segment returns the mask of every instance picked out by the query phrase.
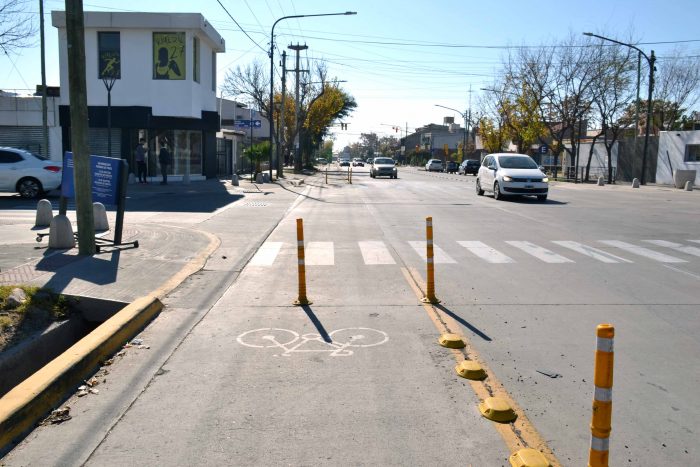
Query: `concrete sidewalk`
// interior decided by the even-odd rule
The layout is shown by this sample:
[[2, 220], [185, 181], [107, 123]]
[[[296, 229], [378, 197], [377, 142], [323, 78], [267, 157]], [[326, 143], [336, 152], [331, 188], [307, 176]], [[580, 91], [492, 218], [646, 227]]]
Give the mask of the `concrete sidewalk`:
[[[126, 407], [163, 361], [192, 327], [235, 279], [255, 251], [305, 188], [298, 183], [302, 177], [293, 176], [275, 183], [255, 184], [245, 180], [235, 187], [228, 181], [211, 180], [189, 183], [129, 185], [123, 242], [138, 241], [139, 247], [102, 247], [101, 252], [89, 257], [79, 256], [77, 248], [69, 250], [48, 250], [48, 236], [39, 244], [35, 240], [38, 233], [48, 233], [48, 229], [34, 229], [35, 210], [23, 208], [0, 211], [0, 285], [32, 285], [50, 288], [56, 292], [138, 304], [141, 309], [124, 311], [131, 317], [120, 317], [120, 312], [90, 335], [97, 344], [90, 349], [74, 349], [86, 362], [94, 350], [107, 341], [118, 339], [116, 351], [143, 327], [145, 321], [129, 321], [143, 311], [149, 320], [162, 309], [161, 301], [165, 303], [165, 310], [198, 300], [191, 313], [174, 317], [163, 316], [154, 322], [165, 321], [168, 329], [157, 337], [150, 337], [151, 357], [147, 363], [156, 367], [125, 367], [111, 396], [106, 385], [101, 396], [103, 400], [111, 397], [120, 409]], [[47, 410], [65, 400], [83, 380], [97, 369], [94, 365], [79, 380], [60, 382], [55, 389], [49, 389], [50, 381], [35, 381], [27, 388], [17, 388], [0, 399], [0, 422], [18, 412], [17, 403], [28, 405], [46, 391], [53, 393], [49, 403], [45, 402], [30, 410], [36, 421], [42, 419]], [[101, 429], [92, 428], [81, 436], [96, 436], [108, 429], [110, 417], [94, 412], [94, 423], [104, 422]], [[24, 452], [50, 452], [26, 439]], [[64, 369], [41, 378], [54, 378], [76, 364], [72, 361], [64, 364]], [[115, 211], [108, 211], [110, 226], [115, 226]], [[70, 205], [68, 215], [75, 225], [75, 214]], [[177, 288], [187, 281], [184, 293], [178, 295]], [[96, 361], [105, 361], [104, 348]], [[58, 199], [51, 198], [56, 214]], [[113, 231], [103, 234], [112, 239]], [[43, 459], [40, 464], [53, 463]], [[90, 442], [83, 446], [91, 450]]]

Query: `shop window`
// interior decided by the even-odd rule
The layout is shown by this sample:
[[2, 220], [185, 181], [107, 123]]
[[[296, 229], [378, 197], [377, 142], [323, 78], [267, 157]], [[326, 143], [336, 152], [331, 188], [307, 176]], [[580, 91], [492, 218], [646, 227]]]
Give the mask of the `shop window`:
[[158, 80], [184, 80], [186, 72], [185, 61], [185, 53], [186, 37], [185, 32], [153, 32], [153, 79]]
[[156, 141], [156, 148], [155, 155], [159, 153], [161, 143], [165, 143], [172, 156], [172, 164], [168, 166], [168, 175], [185, 175], [189, 163], [189, 175], [202, 175], [202, 131], [176, 130], [159, 132]]
[[686, 144], [685, 155], [684, 162], [700, 162], [700, 144]]
[[120, 43], [120, 32], [109, 31], [111, 32], [98, 32], [98, 78], [102, 79], [112, 78], [121, 79]]
[[200, 83], [200, 42], [198, 37], [193, 37], [193, 78], [195, 82]]

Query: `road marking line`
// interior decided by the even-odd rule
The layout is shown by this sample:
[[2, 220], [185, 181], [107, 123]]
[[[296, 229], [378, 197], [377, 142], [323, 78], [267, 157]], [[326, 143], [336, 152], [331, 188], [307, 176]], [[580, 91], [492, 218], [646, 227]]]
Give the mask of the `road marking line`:
[[489, 263], [496, 264], [512, 263], [515, 262], [513, 259], [480, 241], [458, 241], [457, 243], [466, 248], [473, 254]]
[[[434, 258], [434, 264], [454, 264], [457, 262], [450, 257], [447, 253], [438, 246], [434, 244], [433, 246]], [[419, 255], [423, 260], [427, 260], [427, 252], [426, 254], [427, 242], [425, 241], [410, 241], [408, 242], [411, 246]]]
[[632, 261], [625, 259], [602, 250], [597, 249], [574, 241], [551, 241], [554, 243], [577, 252], [584, 255], [605, 263], [617, 263], [621, 262], [626, 263], [632, 263]]
[[700, 275], [698, 275], [691, 273], [692, 272], [682, 270], [672, 266], [666, 265], [662, 265], [665, 267], [672, 270], [688, 275], [697, 279], [700, 280]]
[[[466, 345], [465, 349], [445, 349], [451, 352], [457, 363], [467, 359], [477, 361], [488, 374], [488, 378], [482, 381], [466, 380], [477, 397], [483, 400], [489, 397], [497, 397], [505, 399], [517, 414], [517, 418], [514, 422], [506, 424], [496, 423], [490, 425], [497, 430], [510, 452], [513, 453], [524, 447], [534, 448], [542, 452], [554, 467], [562, 466], [543, 437], [539, 433], [527, 417], [521, 407], [517, 404], [497, 378], [495, 374], [479, 355], [463, 332], [457, 332], [463, 328], [451, 317], [434, 305], [423, 302], [422, 306], [435, 326], [439, 334], [448, 333], [456, 333], [461, 334]], [[402, 267], [401, 270], [406, 280], [418, 298], [424, 296], [425, 285], [418, 271], [414, 268], [407, 269]]]
[[330, 266], [334, 265], [334, 249], [333, 242], [309, 242], [305, 249], [305, 257], [307, 265], [322, 266]]
[[283, 242], [264, 242], [258, 250], [250, 261], [250, 266], [271, 266], [274, 262], [279, 252]]
[[612, 240], [599, 240], [600, 243], [606, 244], [629, 252], [641, 256], [664, 263], [687, 263], [685, 260], [660, 253], [653, 250], [627, 243], [622, 241]]
[[380, 265], [397, 264], [383, 241], [359, 241], [358, 244], [363, 257], [364, 263], [367, 265]]
[[574, 263], [574, 261], [559, 255], [549, 250], [526, 241], [507, 241], [505, 242], [547, 263]]
[[654, 244], [660, 246], [670, 248], [683, 253], [695, 256], [700, 256], [700, 248], [696, 247], [688, 246], [668, 241], [660, 240], [643, 240], [646, 242]]

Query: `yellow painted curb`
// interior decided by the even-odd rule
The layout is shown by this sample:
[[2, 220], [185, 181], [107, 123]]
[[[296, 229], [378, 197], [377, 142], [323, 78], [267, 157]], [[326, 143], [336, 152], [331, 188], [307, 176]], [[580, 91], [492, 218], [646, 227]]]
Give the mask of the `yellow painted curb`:
[[68, 393], [95, 370], [106, 359], [120, 349], [122, 345], [135, 335], [162, 310], [163, 304], [153, 295], [136, 299], [75, 344], [6, 394], [0, 400], [0, 453], [12, 442], [29, 430], [53, 408], [62, 402]]

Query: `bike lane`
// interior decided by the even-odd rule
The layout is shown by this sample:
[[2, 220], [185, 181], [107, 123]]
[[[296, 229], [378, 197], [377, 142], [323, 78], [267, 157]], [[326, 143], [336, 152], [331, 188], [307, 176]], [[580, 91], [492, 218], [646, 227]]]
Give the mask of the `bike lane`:
[[[478, 399], [467, 382], [455, 375], [453, 353], [437, 344], [439, 333], [418, 299], [395, 252], [389, 251], [396, 264], [365, 265], [357, 243], [381, 238], [382, 232], [367, 214], [365, 206], [347, 194], [326, 195], [321, 189], [310, 193], [320, 201], [305, 200], [283, 220], [267, 241], [282, 243], [270, 265], [250, 263], [197, 327], [190, 333], [90, 458], [87, 465], [139, 463], [145, 464], [324, 465], [334, 464], [393, 465], [417, 465], [452, 462], [464, 465], [506, 465], [509, 451], [496, 430], [477, 412]], [[297, 295], [296, 217], [304, 217], [306, 243], [333, 241], [332, 259], [321, 251], [307, 268], [307, 295], [313, 303], [305, 308], [291, 305]]]

